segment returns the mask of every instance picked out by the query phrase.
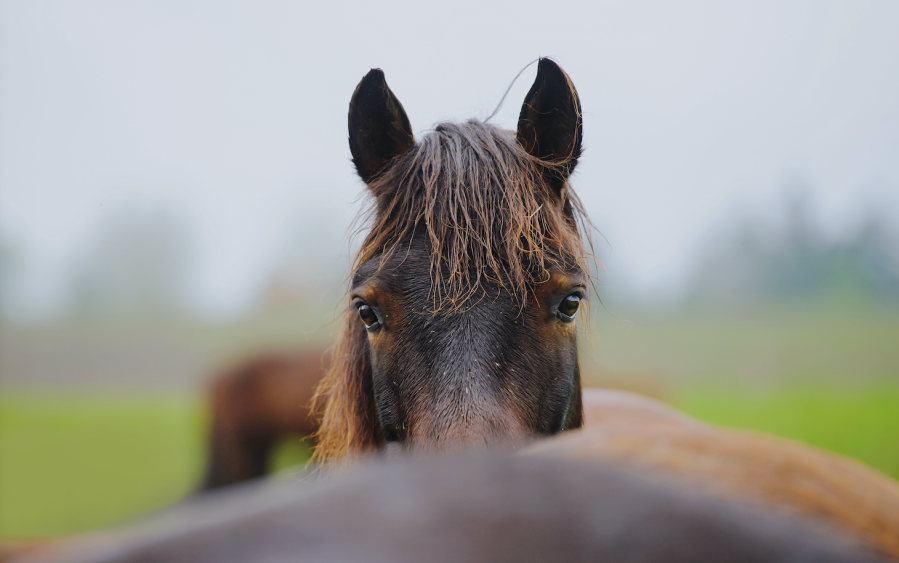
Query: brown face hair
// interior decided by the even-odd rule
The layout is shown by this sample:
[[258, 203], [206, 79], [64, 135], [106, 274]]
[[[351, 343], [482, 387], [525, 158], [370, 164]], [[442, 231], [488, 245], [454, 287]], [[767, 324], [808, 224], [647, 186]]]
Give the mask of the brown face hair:
[[522, 106], [517, 133], [478, 121], [440, 124], [416, 143], [407, 116], [377, 68], [368, 73], [355, 90], [349, 112], [350, 147], [357, 170], [375, 201], [368, 214], [372, 227], [355, 261], [348, 307], [331, 369], [319, 388], [316, 403], [323, 417], [316, 457], [324, 462], [373, 449], [439, 450], [504, 445], [581, 426], [582, 416], [575, 327], [578, 306], [587, 296], [587, 253], [579, 236], [584, 215], [567, 182], [581, 152], [582, 124], [578, 96], [568, 76], [550, 59], [540, 59], [536, 80]]

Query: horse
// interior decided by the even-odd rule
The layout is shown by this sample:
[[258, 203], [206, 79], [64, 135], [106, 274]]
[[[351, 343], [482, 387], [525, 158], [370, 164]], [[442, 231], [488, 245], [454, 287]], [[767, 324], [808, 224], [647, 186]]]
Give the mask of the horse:
[[[490, 448], [518, 449], [532, 441], [588, 426], [553, 452], [573, 456], [585, 455], [651, 467], [653, 471], [699, 477], [717, 485], [716, 494], [743, 493], [775, 511], [790, 510], [827, 520], [899, 560], [899, 490], [894, 482], [858, 464], [796, 444], [709, 428], [653, 401], [615, 392], [592, 391], [585, 403], [577, 356], [577, 317], [591, 281], [589, 221], [569, 181], [582, 153], [583, 122], [579, 97], [570, 77], [551, 59], [540, 59], [535, 80], [525, 98], [514, 133], [479, 120], [440, 124], [416, 141], [402, 104], [387, 85], [383, 71], [375, 68], [363, 77], [352, 95], [349, 112], [349, 143], [354, 165], [371, 198], [366, 217], [371, 227], [353, 263], [348, 300], [332, 365], [317, 389], [313, 404], [322, 417], [314, 458], [327, 468], [375, 453], [386, 456]], [[688, 456], [681, 447], [665, 450], [664, 443], [679, 444], [674, 434], [697, 445]], [[840, 478], [851, 484], [831, 487]]]
[[172, 563], [176, 562], [225, 563], [250, 561], [379, 562], [612, 561], [643, 563], [793, 562], [856, 563], [881, 561], [876, 554], [833, 527], [796, 514], [774, 513], [747, 502], [708, 495], [690, 482], [608, 462], [590, 462], [493, 452], [362, 462], [349, 471], [309, 480], [281, 477], [207, 495], [128, 529], [85, 537], [76, 542], [37, 549], [23, 563]]
[[349, 111], [349, 143], [355, 168], [370, 194], [370, 229], [355, 258], [347, 304], [331, 367], [317, 390], [315, 404], [322, 417], [314, 459], [324, 463], [370, 451], [442, 451], [480, 447], [502, 447], [580, 427], [583, 421], [577, 354], [576, 316], [587, 295], [590, 251], [582, 236], [586, 214], [568, 182], [582, 151], [582, 118], [578, 95], [566, 72], [546, 57], [538, 62], [537, 77], [523, 104], [516, 133], [477, 119], [461, 123], [441, 123], [416, 142], [405, 109], [388, 86], [380, 68], [364, 75], [353, 94]]
[[311, 414], [309, 406], [315, 389], [328, 366], [328, 356], [321, 350], [316, 349], [296, 352], [272, 352], [256, 355], [214, 376], [208, 387], [207, 398], [210, 420], [207, 467], [201, 489], [205, 491], [262, 477], [268, 473], [274, 447], [282, 440], [292, 437], [310, 439], [318, 429], [318, 422]]

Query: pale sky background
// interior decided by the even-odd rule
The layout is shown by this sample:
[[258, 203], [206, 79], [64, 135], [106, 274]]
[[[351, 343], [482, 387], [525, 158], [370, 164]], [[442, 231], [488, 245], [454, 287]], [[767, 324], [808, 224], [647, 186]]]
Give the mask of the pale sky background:
[[[354, 176], [346, 140], [346, 110], [354, 86], [370, 67], [381, 67], [418, 133], [443, 120], [487, 117], [518, 70], [538, 56], [553, 56], [572, 77], [585, 109], [585, 152], [573, 183], [609, 244], [599, 250], [616, 287], [652, 293], [677, 292], [701, 244], [740, 213], [778, 214], [785, 184], [802, 183], [811, 194], [823, 227], [834, 236], [851, 228], [866, 207], [874, 207], [899, 224], [899, 2], [827, 1], [677, 2], [428, 2], [162, 1], [72, 1], [3, 0], [0, 15], [0, 234], [22, 250], [26, 269], [26, 295], [37, 312], [60, 300], [73, 259], [110, 215], [124, 208], [168, 209], [182, 217], [194, 240], [197, 304], [209, 314], [238, 314], [253, 300], [293, 232], [306, 232], [312, 249], [331, 244], [350, 224], [363, 184]], [[536, 70], [531, 66], [517, 82], [496, 122], [511, 129]]]

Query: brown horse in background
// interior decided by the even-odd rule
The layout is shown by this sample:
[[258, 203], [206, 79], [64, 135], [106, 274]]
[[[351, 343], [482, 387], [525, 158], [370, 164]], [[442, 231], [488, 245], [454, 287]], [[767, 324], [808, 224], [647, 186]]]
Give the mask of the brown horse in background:
[[310, 403], [315, 390], [328, 366], [328, 357], [323, 350], [316, 349], [289, 353], [270, 353], [257, 355], [215, 376], [210, 382], [207, 397], [210, 420], [207, 469], [202, 488], [208, 490], [261, 477], [268, 473], [274, 447], [286, 438], [311, 438], [318, 428], [317, 420], [310, 413]]
[[515, 448], [529, 440], [583, 427], [586, 408], [587, 430], [547, 442], [548, 451], [572, 457], [596, 457], [699, 478], [716, 494], [740, 494], [777, 511], [795, 511], [828, 520], [899, 560], [899, 486], [857, 463], [770, 438], [711, 429], [648, 399], [599, 391], [582, 400], [575, 325], [579, 304], [587, 297], [589, 245], [581, 235], [588, 222], [568, 181], [581, 153], [582, 121], [579, 99], [570, 78], [552, 61], [541, 58], [536, 79], [523, 104], [516, 132], [508, 132], [479, 121], [440, 124], [416, 143], [406, 113], [378, 69], [365, 76], [354, 92], [349, 111], [349, 139], [353, 160], [373, 199], [368, 216], [372, 227], [355, 260], [349, 302], [335, 359], [315, 398], [323, 418], [316, 458], [327, 463], [372, 452], [439, 451], [492, 446]]

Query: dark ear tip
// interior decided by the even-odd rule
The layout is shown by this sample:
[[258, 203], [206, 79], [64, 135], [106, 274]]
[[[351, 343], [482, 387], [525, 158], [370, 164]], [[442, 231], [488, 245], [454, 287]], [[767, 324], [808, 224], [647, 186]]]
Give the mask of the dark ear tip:
[[372, 68], [362, 79], [359, 84], [359, 87], [386, 84], [385, 72], [379, 68]]
[[539, 59], [538, 66], [538, 75], [549, 74], [553, 74], [559, 76], [564, 76], [565, 74], [559, 65], [553, 60], [547, 57], [543, 57]]

